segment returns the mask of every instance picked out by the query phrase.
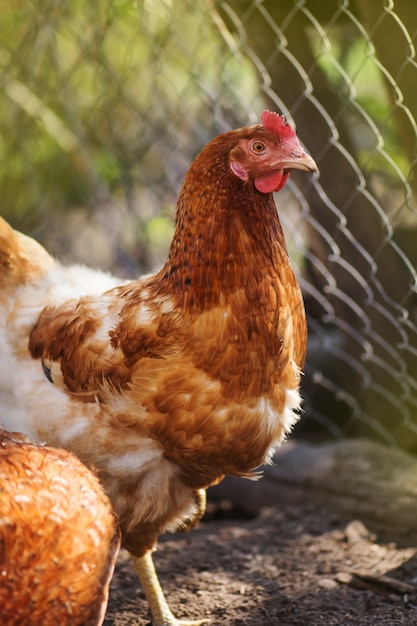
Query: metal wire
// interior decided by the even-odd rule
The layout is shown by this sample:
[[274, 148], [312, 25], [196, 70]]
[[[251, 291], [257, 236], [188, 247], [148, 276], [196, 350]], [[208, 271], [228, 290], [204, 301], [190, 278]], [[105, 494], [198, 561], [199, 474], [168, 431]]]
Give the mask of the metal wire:
[[417, 129], [417, 13], [404, 0], [368, 3], [360, 0], [331, 0], [325, 4], [307, 0], [100, 0], [93, 4], [36, 0], [18, 5], [10, 0], [3, 3], [0, 36], [0, 212], [17, 226], [37, 236], [60, 258], [90, 263], [127, 275], [150, 269], [162, 261], [171, 237], [176, 195], [188, 164], [208, 139], [228, 129], [256, 121], [265, 106], [284, 112], [319, 165], [321, 175], [311, 180], [296, 175], [276, 199], [305, 297], [310, 329], [310, 341], [304, 381], [305, 413], [298, 434], [317, 437], [369, 436], [410, 450], [417, 450], [417, 208], [416, 203]]

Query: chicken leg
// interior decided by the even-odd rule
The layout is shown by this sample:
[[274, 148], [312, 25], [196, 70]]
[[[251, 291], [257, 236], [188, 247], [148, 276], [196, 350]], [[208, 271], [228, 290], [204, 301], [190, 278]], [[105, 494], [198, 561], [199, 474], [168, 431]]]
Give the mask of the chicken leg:
[[147, 551], [142, 557], [137, 557], [131, 554], [131, 558], [149, 604], [152, 616], [152, 626], [200, 626], [205, 623], [205, 620], [190, 621], [178, 620], [174, 617], [169, 607], [159, 582], [154, 565], [151, 551]]
[[[147, 551], [141, 558], [130, 554], [131, 558], [149, 604], [151, 610], [153, 626], [199, 626], [207, 622], [204, 620], [190, 621], [178, 620], [174, 617], [169, 607], [159, 582], [157, 574], [154, 565], [151, 551]], [[200, 489], [193, 492], [193, 498], [196, 508], [191, 518], [186, 518], [178, 529], [181, 533], [193, 529], [205, 512], [206, 506], [206, 493], [205, 489]]]

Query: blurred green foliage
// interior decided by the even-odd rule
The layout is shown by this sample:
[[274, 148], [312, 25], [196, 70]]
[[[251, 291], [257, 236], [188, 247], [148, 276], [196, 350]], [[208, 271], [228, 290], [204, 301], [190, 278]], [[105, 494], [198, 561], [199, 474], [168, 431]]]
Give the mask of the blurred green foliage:
[[[142, 186], [155, 191], [159, 211], [174, 203], [179, 184], [189, 161], [217, 128], [212, 109], [220, 107], [223, 125], [246, 116], [249, 105], [240, 100], [240, 80], [250, 100], [257, 92], [255, 73], [250, 63], [234, 56], [213, 23], [209, 5], [204, 2], [153, 0], [138, 2], [128, 0], [87, 2], [59, 0], [6, 1], [1, 4], [0, 40], [0, 189], [2, 214], [27, 228], [57, 211], [79, 205], [94, 207], [115, 194], [124, 194], [130, 206], [136, 189]], [[167, 192], [167, 179], [173, 188]]]
[[[328, 38], [327, 45], [313, 28], [310, 32], [312, 44], [318, 63], [326, 75], [329, 85], [345, 104], [344, 114], [349, 123], [352, 141], [357, 150], [356, 155], [364, 172], [380, 171], [389, 176], [394, 174], [391, 163], [385, 156], [389, 154], [392, 160], [406, 178], [410, 165], [398, 135], [397, 122], [393, 113], [393, 107], [379, 62], [374, 50], [370, 49], [370, 42], [363, 37], [354, 24], [351, 22], [342, 26], [330, 26], [326, 34]], [[383, 147], [383, 153], [378, 149]]]
[[[121, 239], [113, 254], [114, 263], [148, 269], [165, 256], [167, 233], [171, 233], [177, 193], [184, 173], [193, 157], [214, 134], [257, 119], [269, 90], [268, 77], [262, 74], [261, 61], [252, 52], [238, 21], [245, 18], [231, 13], [233, 28], [227, 28], [216, 8], [228, 4], [207, 0], [97, 0], [91, 4], [80, 0], [0, 0], [0, 181], [1, 213], [16, 226], [44, 240], [54, 228], [64, 227], [59, 220], [64, 213], [82, 209], [91, 223], [91, 233], [100, 226], [97, 214], [103, 206], [122, 201], [125, 211], [118, 209], [121, 222], [111, 233]], [[365, 169], [391, 171], [387, 153], [406, 176], [408, 166], [398, 135], [383, 77], [374, 54], [370, 54], [360, 33], [352, 25], [340, 27], [330, 24], [325, 36], [316, 28], [309, 28], [310, 45], [328, 80], [328, 88], [346, 100], [347, 125], [360, 162]], [[66, 235], [53, 237], [52, 251], [60, 254], [66, 239], [78, 237], [77, 228], [72, 236], [66, 219]], [[276, 32], [269, 28], [264, 30], [274, 51]], [[237, 8], [248, 5], [246, 20], [259, 3], [236, 3]], [[378, 149], [384, 134], [384, 153]]]

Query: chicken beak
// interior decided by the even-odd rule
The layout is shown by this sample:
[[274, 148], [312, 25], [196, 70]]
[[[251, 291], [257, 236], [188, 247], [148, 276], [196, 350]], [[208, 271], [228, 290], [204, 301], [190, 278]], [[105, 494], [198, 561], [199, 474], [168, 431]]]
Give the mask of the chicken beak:
[[283, 169], [284, 171], [293, 169], [310, 172], [312, 173], [317, 172], [317, 166], [315, 162], [311, 156], [304, 151], [303, 151], [298, 155], [290, 156], [289, 158], [280, 161], [280, 169]]

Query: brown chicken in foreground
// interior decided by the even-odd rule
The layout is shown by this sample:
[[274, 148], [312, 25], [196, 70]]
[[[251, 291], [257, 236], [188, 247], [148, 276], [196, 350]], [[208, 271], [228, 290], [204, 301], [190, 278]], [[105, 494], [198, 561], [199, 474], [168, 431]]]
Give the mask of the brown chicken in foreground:
[[291, 267], [272, 192], [282, 189], [292, 169], [315, 172], [315, 163], [300, 145], [293, 129], [279, 115], [265, 110], [261, 124], [222, 134], [206, 146], [188, 170], [178, 199], [176, 228], [166, 264], [156, 274], [122, 284], [117, 279], [82, 267], [63, 267], [35, 242], [12, 230], [3, 220], [0, 225], [0, 345], [0, 395], [7, 427], [27, 433], [34, 440], [71, 449], [83, 462], [95, 468], [120, 520], [124, 546], [129, 550], [149, 600], [155, 626], [186, 624], [173, 618], [160, 589], [150, 556], [161, 531], [192, 527], [204, 512], [204, 490], [227, 475], [251, 476], [254, 469], [267, 460], [298, 419], [300, 374], [306, 351], [306, 321], [301, 293]]
[[99, 482], [87, 468], [70, 452], [45, 446], [35, 446], [16, 433], [0, 432], [0, 623], [9, 626], [99, 626], [103, 623], [108, 597], [108, 589], [120, 543], [118, 525], [110, 504]]

